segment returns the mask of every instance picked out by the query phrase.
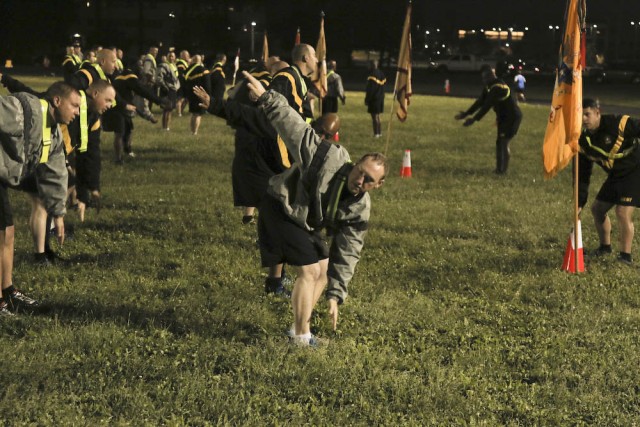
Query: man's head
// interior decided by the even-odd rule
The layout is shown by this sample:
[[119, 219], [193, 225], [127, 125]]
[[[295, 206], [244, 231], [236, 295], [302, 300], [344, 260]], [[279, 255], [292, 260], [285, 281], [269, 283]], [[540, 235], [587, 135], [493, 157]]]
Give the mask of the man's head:
[[115, 51], [110, 49], [103, 49], [98, 52], [97, 57], [97, 62], [105, 73], [105, 74], [110, 75], [116, 70], [117, 59]]
[[47, 90], [45, 94], [45, 97], [53, 109], [53, 114], [56, 124], [69, 124], [73, 119], [79, 115], [79, 112], [81, 100], [78, 90], [66, 83], [60, 81], [52, 84]]
[[269, 56], [264, 63], [265, 68], [268, 70], [270, 70], [274, 63], [280, 61], [280, 57], [276, 55], [271, 55], [273, 56]]
[[95, 50], [90, 50], [86, 53], [85, 60], [86, 60], [93, 64], [95, 64], [97, 61], [97, 55]]
[[74, 47], [74, 53], [77, 55], [81, 55], [82, 53], [82, 49], [80, 44], [79, 43], [75, 43], [73, 47]]
[[150, 54], [154, 57], [156, 57], [158, 53], [158, 48], [157, 46], [153, 46], [149, 48], [149, 54]]
[[226, 63], [227, 59], [226, 55], [221, 53], [218, 53], [215, 59], [216, 63], [220, 63], [223, 65]]
[[292, 60], [295, 65], [297, 65], [305, 76], [309, 76], [313, 74], [316, 70], [318, 61], [316, 56], [315, 49], [311, 46], [307, 44], [297, 44], [292, 51]]
[[289, 65], [287, 62], [278, 60], [278, 61], [273, 62], [267, 70], [268, 70], [270, 75], [273, 76], [283, 69], [289, 67]]
[[122, 60], [124, 55], [123, 50], [118, 48], [116, 51], [116, 53], [117, 59], [118, 59]]
[[180, 57], [181, 59], [186, 61], [189, 62], [191, 58], [189, 52], [186, 50], [182, 50], [180, 53]]
[[96, 80], [90, 85], [86, 91], [88, 97], [87, 108], [91, 111], [101, 115], [108, 109], [112, 107], [116, 95], [115, 90], [111, 84], [104, 80]]
[[176, 55], [174, 51], [172, 51], [167, 54], [167, 61], [170, 63], [175, 63], [176, 61]]
[[489, 84], [489, 83], [497, 78], [494, 70], [491, 66], [484, 64], [481, 68], [481, 73], [482, 79], [484, 84]]
[[331, 60], [327, 62], [327, 69], [331, 71], [332, 70], [336, 70], [336, 67], [337, 65], [335, 60]]
[[351, 171], [348, 177], [347, 185], [350, 192], [355, 196], [380, 187], [383, 185], [386, 176], [388, 172], [388, 163], [386, 158], [383, 154], [376, 152], [366, 154], [360, 158]]
[[370, 70], [374, 70], [378, 69], [378, 60], [372, 60], [369, 62], [369, 66]]
[[191, 57], [191, 64], [202, 64], [202, 62], [203, 60], [201, 55], [193, 55], [195, 56]]
[[313, 122], [312, 126], [315, 132], [324, 139], [329, 140], [333, 138], [336, 133], [340, 130], [341, 124], [340, 118], [337, 114], [333, 113], [327, 113], [322, 116]]
[[583, 110], [582, 119], [584, 127], [588, 132], [593, 132], [597, 130], [600, 126], [601, 116], [599, 100], [588, 98], [584, 98], [582, 106]]
[[66, 54], [68, 55], [72, 55], [74, 54], [74, 50], [73, 46], [67, 46], [66, 49]]

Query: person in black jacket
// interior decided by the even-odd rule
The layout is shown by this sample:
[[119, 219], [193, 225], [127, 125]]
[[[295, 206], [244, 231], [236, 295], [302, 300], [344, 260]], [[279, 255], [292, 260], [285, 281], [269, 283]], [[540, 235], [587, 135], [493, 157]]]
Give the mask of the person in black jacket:
[[635, 208], [640, 206], [640, 148], [640, 122], [627, 116], [601, 115], [598, 100], [585, 98], [583, 102], [583, 131], [579, 140], [579, 205], [581, 209], [586, 204], [593, 165], [595, 162], [606, 171], [608, 175], [591, 207], [596, 229], [599, 237], [600, 245], [591, 255], [597, 257], [611, 254], [611, 224], [608, 213], [614, 205], [619, 229], [619, 251], [618, 260], [628, 265], [632, 264], [631, 250], [634, 233], [632, 218]]
[[103, 118], [103, 129], [108, 132], [114, 132], [114, 140], [115, 162], [123, 165], [125, 152], [130, 158], [135, 156], [132, 150], [132, 133], [134, 128], [132, 117], [136, 109], [133, 103], [134, 95], [138, 95], [160, 105], [166, 104], [147, 87], [141, 84], [137, 75], [129, 69], [126, 69], [114, 79], [113, 85], [116, 90], [117, 100], [122, 100], [122, 102], [118, 101], [115, 106], [107, 111]]
[[365, 100], [365, 104], [372, 119], [372, 126], [375, 139], [381, 137], [381, 126], [380, 115], [384, 110], [384, 86], [386, 82], [386, 78], [383, 72], [378, 67], [378, 61], [374, 60], [370, 62], [370, 73], [367, 80]]
[[481, 120], [488, 111], [493, 108], [496, 114], [497, 120], [498, 134], [496, 142], [496, 168], [494, 172], [501, 175], [507, 172], [510, 156], [510, 150], [509, 145], [512, 138], [517, 134], [522, 118], [522, 114], [517, 102], [511, 93], [509, 86], [503, 81], [498, 79], [493, 69], [489, 66], [483, 66], [482, 73], [482, 79], [485, 85], [480, 96], [468, 110], [457, 114], [454, 119], [460, 120], [472, 115], [474, 117], [467, 118], [464, 123], [465, 128], [470, 126], [477, 121]]

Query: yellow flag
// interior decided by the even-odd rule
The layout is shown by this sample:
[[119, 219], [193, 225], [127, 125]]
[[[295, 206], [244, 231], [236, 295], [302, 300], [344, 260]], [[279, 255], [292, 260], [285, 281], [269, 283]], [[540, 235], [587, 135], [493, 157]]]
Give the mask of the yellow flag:
[[584, 26], [586, 10], [585, 0], [570, 0], [566, 16], [565, 28], [563, 40], [559, 54], [559, 63], [556, 73], [556, 77], [550, 112], [543, 145], [543, 154], [544, 176], [546, 180], [553, 177], [569, 163], [578, 150], [578, 141], [580, 136], [582, 124], [582, 74], [584, 55], [581, 40], [581, 30]]
[[266, 64], [267, 61], [269, 57], [269, 52], [267, 36], [267, 32], [265, 30], [263, 39], [262, 58], [262, 62]]
[[313, 79], [314, 84], [318, 90], [321, 98], [325, 98], [327, 91], [327, 78], [326, 55], [327, 50], [326, 45], [326, 41], [324, 27], [324, 14], [322, 15], [320, 26], [320, 31], [316, 50], [316, 54], [318, 61], [318, 66]]
[[398, 60], [396, 79], [394, 90], [395, 96], [398, 102], [396, 114], [399, 120], [403, 122], [407, 119], [408, 113], [408, 107], [410, 103], [410, 98], [412, 94], [411, 81], [412, 68], [411, 51], [411, 3], [409, 3], [404, 24]]

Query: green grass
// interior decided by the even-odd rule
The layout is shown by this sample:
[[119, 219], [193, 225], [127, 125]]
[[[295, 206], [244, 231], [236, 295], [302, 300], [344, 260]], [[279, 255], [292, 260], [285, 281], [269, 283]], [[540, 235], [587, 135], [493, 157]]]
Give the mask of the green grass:
[[[205, 116], [198, 138], [188, 134], [188, 117], [175, 118], [169, 134], [137, 118], [133, 143], [138, 157], [121, 168], [112, 164], [111, 134], [103, 134], [103, 211], [89, 211], [83, 225], [72, 212], [66, 222], [76, 224], [76, 237], [59, 250], [71, 263], [40, 271], [30, 265], [31, 245], [26, 223], [30, 207], [22, 193], [12, 192], [16, 221], [16, 284], [45, 303], [45, 312], [1, 321], [0, 425], [524, 425], [637, 425], [640, 414], [640, 298], [638, 270], [617, 264], [613, 258], [588, 265], [586, 274], [572, 275], [559, 271], [572, 218], [571, 179], [568, 169], [551, 181], [542, 181], [541, 148], [548, 107], [524, 105], [524, 122], [512, 146], [512, 160], [508, 177], [493, 176], [495, 130], [492, 113], [471, 128], [465, 129], [451, 117], [471, 100], [413, 96], [406, 125], [394, 122], [389, 152], [393, 170], [384, 187], [374, 193], [371, 228], [346, 303], [341, 307], [338, 333], [333, 335], [324, 304], [319, 307], [312, 328], [329, 342], [315, 351], [291, 346], [283, 335], [293, 319], [288, 301], [265, 296], [253, 228], [240, 225], [241, 211], [232, 208], [230, 174], [233, 145], [232, 131], [219, 119]], [[389, 97], [382, 140], [373, 140], [361, 93], [353, 92], [341, 112], [341, 140], [355, 159], [367, 151], [382, 149], [386, 141]], [[413, 179], [399, 178], [403, 149], [412, 149]], [[586, 247], [598, 245], [590, 216], [584, 218], [583, 230]], [[597, 173], [592, 195], [604, 174]]]

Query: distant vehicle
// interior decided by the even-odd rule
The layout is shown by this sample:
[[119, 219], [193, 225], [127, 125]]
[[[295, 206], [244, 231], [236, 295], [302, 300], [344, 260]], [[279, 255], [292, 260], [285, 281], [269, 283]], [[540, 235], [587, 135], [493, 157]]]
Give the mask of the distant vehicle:
[[480, 71], [483, 65], [487, 65], [494, 67], [496, 63], [496, 59], [492, 59], [482, 58], [472, 54], [457, 54], [459, 55], [454, 55], [446, 59], [439, 61], [436, 67], [440, 72], [455, 71]]

